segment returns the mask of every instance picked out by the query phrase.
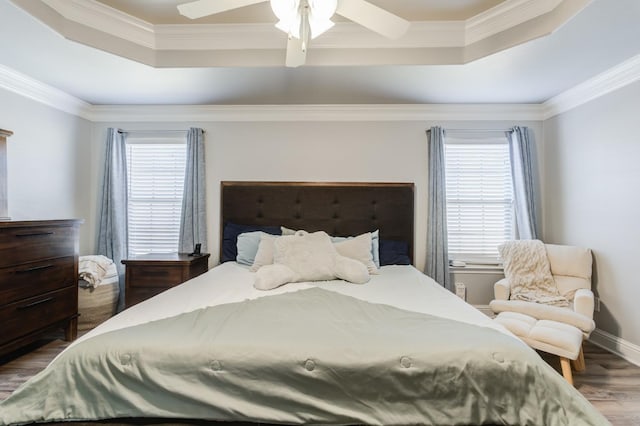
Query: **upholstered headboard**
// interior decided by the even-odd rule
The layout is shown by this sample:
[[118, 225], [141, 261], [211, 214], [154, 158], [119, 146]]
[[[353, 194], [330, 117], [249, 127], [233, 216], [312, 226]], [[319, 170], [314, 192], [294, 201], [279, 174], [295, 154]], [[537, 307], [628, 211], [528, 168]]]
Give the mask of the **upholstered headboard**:
[[337, 183], [295, 182], [240, 182], [222, 181], [221, 186], [221, 241], [224, 223], [231, 222], [247, 225], [283, 226], [293, 229], [304, 229], [311, 232], [321, 230], [333, 235], [342, 236], [355, 235], [379, 229], [381, 239], [405, 241], [409, 244], [409, 254], [412, 264], [414, 253], [414, 183]]

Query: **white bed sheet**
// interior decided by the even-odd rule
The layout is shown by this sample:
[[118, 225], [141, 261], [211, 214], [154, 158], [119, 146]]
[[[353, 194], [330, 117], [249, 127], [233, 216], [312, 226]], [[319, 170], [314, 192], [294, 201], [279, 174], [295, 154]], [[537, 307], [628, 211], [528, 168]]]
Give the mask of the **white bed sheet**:
[[125, 310], [76, 340], [71, 346], [97, 335], [119, 329], [165, 318], [211, 306], [242, 301], [315, 287], [319, 287], [370, 302], [390, 305], [401, 309], [428, 314], [476, 325], [492, 328], [511, 335], [509, 331], [435, 282], [412, 266], [401, 266], [397, 265], [381, 267], [379, 275], [373, 275], [368, 283], [360, 285], [339, 280], [316, 282], [290, 283], [269, 291], [256, 290], [253, 286], [255, 273], [250, 272], [248, 267], [234, 262], [226, 262], [195, 278]]

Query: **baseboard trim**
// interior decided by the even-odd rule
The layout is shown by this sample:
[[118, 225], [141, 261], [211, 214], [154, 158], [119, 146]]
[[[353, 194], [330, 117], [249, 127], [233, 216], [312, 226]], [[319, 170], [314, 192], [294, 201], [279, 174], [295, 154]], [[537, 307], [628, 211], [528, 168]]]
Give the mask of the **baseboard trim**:
[[634, 344], [600, 329], [595, 329], [592, 333], [589, 339], [590, 342], [621, 357], [626, 360], [640, 367], [640, 346]]

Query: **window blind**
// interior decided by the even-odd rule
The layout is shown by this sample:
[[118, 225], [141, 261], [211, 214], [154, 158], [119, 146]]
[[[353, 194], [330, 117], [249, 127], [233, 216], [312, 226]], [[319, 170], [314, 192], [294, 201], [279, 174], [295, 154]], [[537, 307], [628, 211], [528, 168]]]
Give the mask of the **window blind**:
[[474, 263], [498, 263], [499, 257], [497, 247], [506, 240], [511, 239], [513, 221], [512, 212], [513, 196], [508, 144], [506, 138], [495, 138], [491, 139], [466, 139], [445, 141], [445, 165], [447, 209], [448, 243], [449, 258]]
[[129, 255], [164, 252], [177, 252], [186, 161], [186, 142], [180, 139], [163, 141], [127, 141], [128, 205], [128, 245]]

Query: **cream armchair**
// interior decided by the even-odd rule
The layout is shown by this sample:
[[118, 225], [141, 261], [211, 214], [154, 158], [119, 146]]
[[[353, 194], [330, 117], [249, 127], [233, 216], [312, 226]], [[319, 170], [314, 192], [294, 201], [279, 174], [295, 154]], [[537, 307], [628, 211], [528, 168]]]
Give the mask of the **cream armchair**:
[[528, 315], [538, 320], [549, 320], [569, 324], [581, 330], [584, 338], [588, 338], [590, 334], [595, 328], [595, 324], [593, 320], [594, 304], [594, 295], [591, 290], [592, 260], [591, 250], [572, 246], [545, 244], [551, 271], [560, 294], [567, 298], [570, 303], [569, 307], [560, 307], [525, 301], [515, 300], [509, 300], [510, 290], [510, 284], [507, 278], [498, 281], [494, 286], [495, 300], [490, 302], [490, 306], [494, 313], [507, 312], [515, 312]]

